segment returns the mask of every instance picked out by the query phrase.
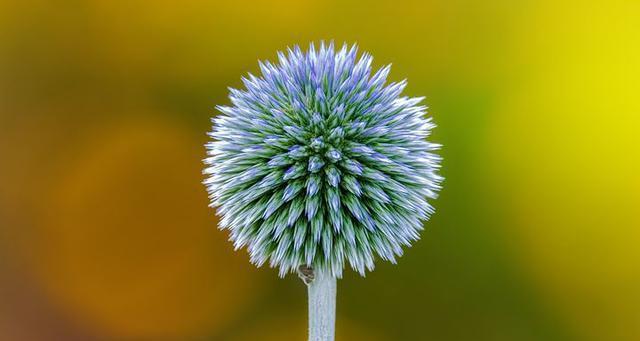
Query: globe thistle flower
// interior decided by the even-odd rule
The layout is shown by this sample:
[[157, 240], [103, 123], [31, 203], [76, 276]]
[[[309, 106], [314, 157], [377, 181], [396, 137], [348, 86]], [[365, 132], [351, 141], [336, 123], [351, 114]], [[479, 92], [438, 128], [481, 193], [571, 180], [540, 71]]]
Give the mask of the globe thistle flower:
[[390, 65], [372, 72], [372, 57], [366, 53], [357, 58], [357, 47], [344, 45], [337, 52], [332, 44], [321, 43], [317, 50], [313, 43], [305, 53], [297, 46], [277, 55], [280, 63], [260, 62], [261, 77], [250, 75], [242, 79], [245, 90], [230, 89], [231, 106], [217, 106], [221, 114], [213, 119], [212, 141], [208, 143], [205, 173], [208, 177], [205, 181], [211, 201], [220, 217], [219, 228], [228, 230], [236, 249], [246, 246], [252, 262], [259, 266], [268, 262], [283, 275], [304, 266], [339, 278], [346, 264], [362, 275], [373, 268], [376, 257], [392, 262], [403, 253], [403, 248], [419, 238], [424, 222], [434, 211], [428, 200], [435, 198], [442, 178], [437, 173], [441, 158], [433, 152], [440, 146], [426, 140], [435, 124], [425, 115], [427, 107], [419, 104], [424, 99], [401, 96], [407, 81], [386, 83]]

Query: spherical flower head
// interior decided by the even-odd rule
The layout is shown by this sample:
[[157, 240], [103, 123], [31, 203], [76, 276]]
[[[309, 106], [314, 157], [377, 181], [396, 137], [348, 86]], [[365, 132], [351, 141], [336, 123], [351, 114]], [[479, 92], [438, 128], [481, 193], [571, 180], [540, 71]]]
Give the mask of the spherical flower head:
[[435, 124], [425, 115], [426, 107], [419, 104], [423, 99], [400, 96], [407, 82], [385, 83], [391, 66], [386, 66], [372, 74], [372, 57], [365, 52], [357, 59], [357, 47], [344, 45], [337, 52], [332, 44], [321, 44], [318, 50], [312, 43], [305, 53], [297, 45], [286, 54], [278, 53], [279, 63], [260, 62], [262, 76], [243, 78], [245, 90], [230, 89], [231, 106], [217, 106], [221, 114], [213, 119], [212, 141], [208, 143], [205, 173], [208, 177], [205, 181], [211, 201], [220, 217], [219, 228], [230, 230], [230, 239], [237, 249], [246, 246], [252, 262], [259, 266], [267, 262], [283, 275], [304, 265], [340, 277], [346, 263], [361, 274], [373, 269], [376, 256], [392, 262], [418, 237], [424, 222], [434, 211], [427, 199], [435, 197], [442, 179], [437, 173], [441, 158], [433, 153], [439, 146], [426, 140]]

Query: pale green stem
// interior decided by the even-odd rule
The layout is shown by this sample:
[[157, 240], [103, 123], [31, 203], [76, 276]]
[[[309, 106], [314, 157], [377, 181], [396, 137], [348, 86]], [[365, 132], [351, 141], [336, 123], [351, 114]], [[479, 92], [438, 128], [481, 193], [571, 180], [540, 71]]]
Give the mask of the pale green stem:
[[326, 272], [315, 271], [313, 275], [314, 278], [308, 286], [309, 335], [309, 341], [334, 341], [335, 337], [335, 319], [336, 303], [337, 281], [330, 273]]

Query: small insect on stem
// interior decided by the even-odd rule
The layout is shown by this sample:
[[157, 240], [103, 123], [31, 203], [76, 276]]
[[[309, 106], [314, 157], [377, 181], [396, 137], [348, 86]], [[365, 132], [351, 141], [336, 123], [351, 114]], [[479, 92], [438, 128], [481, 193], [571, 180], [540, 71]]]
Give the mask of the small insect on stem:
[[313, 281], [315, 276], [314, 277], [314, 272], [312, 268], [308, 266], [304, 265], [300, 265], [302, 266], [299, 266], [297, 272], [299, 277], [306, 285], [310, 285]]

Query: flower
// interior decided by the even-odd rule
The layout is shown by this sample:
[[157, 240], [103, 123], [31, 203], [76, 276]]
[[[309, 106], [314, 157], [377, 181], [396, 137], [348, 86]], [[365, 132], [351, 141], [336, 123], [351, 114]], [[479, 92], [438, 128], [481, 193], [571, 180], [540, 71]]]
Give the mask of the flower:
[[373, 269], [375, 256], [395, 263], [395, 258], [402, 255], [403, 248], [418, 239], [423, 223], [434, 211], [427, 199], [436, 197], [442, 178], [437, 174], [441, 158], [433, 152], [441, 146], [426, 140], [435, 125], [425, 115], [426, 107], [418, 104], [424, 99], [401, 97], [406, 81], [385, 84], [391, 65], [383, 67], [372, 75], [372, 57], [366, 52], [356, 59], [357, 47], [344, 45], [337, 52], [332, 44], [321, 43], [318, 51], [313, 43], [305, 53], [298, 46], [278, 54], [279, 64], [260, 62], [261, 77], [250, 75], [242, 79], [246, 90], [230, 89], [231, 106], [217, 106], [221, 114], [213, 119], [212, 141], [208, 142], [205, 174], [209, 177], [204, 181], [212, 203], [220, 217], [219, 228], [230, 230], [230, 238], [236, 249], [246, 246], [252, 262], [258, 266], [268, 262], [283, 275], [304, 265], [340, 278], [346, 263], [361, 274]]

